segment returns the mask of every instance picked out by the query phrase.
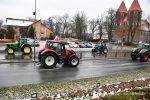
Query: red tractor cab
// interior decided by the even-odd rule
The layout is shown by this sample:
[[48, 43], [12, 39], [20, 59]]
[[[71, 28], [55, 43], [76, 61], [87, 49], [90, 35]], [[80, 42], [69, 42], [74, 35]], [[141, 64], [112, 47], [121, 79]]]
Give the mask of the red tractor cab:
[[66, 49], [65, 45], [69, 44], [67, 43], [53, 40], [47, 40], [45, 46], [46, 47], [41, 50], [40, 51], [38, 55], [38, 59], [39, 61], [42, 65], [43, 66], [49, 68], [53, 68], [55, 67], [57, 63], [62, 64], [68, 65], [74, 67], [78, 66], [79, 62], [79, 59], [77, 55], [76, 56], [76, 52], [70, 49]]

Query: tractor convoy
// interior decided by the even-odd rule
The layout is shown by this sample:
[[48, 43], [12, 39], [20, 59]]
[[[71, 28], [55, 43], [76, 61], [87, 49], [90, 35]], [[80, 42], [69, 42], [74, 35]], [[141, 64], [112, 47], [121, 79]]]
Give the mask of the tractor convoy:
[[[78, 65], [80, 60], [75, 51], [69, 48], [66, 48], [66, 44], [67, 45], [70, 43], [62, 42], [60, 41], [58, 37], [54, 37], [56, 38], [52, 40], [47, 40], [44, 48], [39, 51], [38, 54], [38, 60], [40, 64], [44, 67], [49, 68], [53, 68], [57, 65], [55, 64], [62, 64], [66, 66], [67, 65], [73, 67], [79, 66]], [[7, 44], [5, 50], [6, 51], [8, 55], [15, 55], [15, 52], [22, 52], [23, 55], [28, 55], [32, 54], [33, 51], [32, 50], [31, 45], [27, 42], [27, 38], [21, 38], [15, 43]], [[132, 60], [135, 60], [140, 59], [140, 61], [147, 62], [149, 60], [150, 56], [150, 45], [148, 44], [141, 43], [138, 47], [133, 50], [130, 55], [131, 55]], [[108, 52], [107, 46], [105, 45], [95, 45], [93, 49], [91, 50], [93, 54], [94, 53], [107, 54]]]

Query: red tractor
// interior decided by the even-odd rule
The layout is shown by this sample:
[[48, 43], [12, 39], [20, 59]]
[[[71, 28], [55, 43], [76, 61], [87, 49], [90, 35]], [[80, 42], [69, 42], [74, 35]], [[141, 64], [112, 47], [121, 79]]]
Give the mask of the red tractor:
[[40, 63], [41, 63], [43, 67], [49, 68], [53, 68], [55, 67], [57, 63], [62, 64], [68, 65], [74, 67], [78, 66], [79, 62], [79, 58], [76, 54], [75, 51], [74, 51], [70, 49], [66, 49], [65, 45], [69, 43], [66, 43], [53, 40], [47, 40], [46, 43], [45, 48], [44, 48], [41, 50], [40, 51], [38, 55], [38, 59]]

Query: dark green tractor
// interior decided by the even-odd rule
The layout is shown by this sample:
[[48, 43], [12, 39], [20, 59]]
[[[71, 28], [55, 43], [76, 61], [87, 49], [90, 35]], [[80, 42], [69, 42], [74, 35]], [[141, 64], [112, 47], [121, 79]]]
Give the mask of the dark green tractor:
[[131, 56], [132, 60], [137, 60], [139, 57], [140, 61], [148, 62], [147, 61], [149, 60], [150, 56], [150, 45], [148, 44], [140, 43], [137, 48], [133, 48], [135, 49], [131, 52]]
[[16, 51], [17, 52], [21, 52], [26, 55], [29, 54], [31, 54], [32, 50], [31, 45], [27, 43], [27, 39], [25, 38], [21, 38], [15, 43], [11, 43], [6, 45], [5, 51], [6, 51], [8, 55], [14, 55]]
[[108, 48], [107, 50], [108, 46], [107, 48], [106, 44], [96, 44], [92, 50], [92, 53], [103, 54], [101, 53], [106, 54], [108, 53]]

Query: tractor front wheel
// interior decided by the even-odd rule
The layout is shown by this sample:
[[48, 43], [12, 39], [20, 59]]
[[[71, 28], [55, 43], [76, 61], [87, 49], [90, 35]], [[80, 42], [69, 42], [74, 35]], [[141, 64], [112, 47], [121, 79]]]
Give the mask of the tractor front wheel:
[[138, 57], [136, 56], [134, 52], [132, 52], [131, 55], [132, 60], [135, 60], [133, 61], [137, 60]]
[[69, 61], [69, 65], [73, 67], [74, 67], [78, 66], [79, 62], [79, 58], [76, 56], [72, 56]]
[[56, 66], [57, 62], [56, 56], [52, 54], [47, 54], [43, 56], [41, 60], [41, 62], [44, 68], [45, 67], [50, 68], [54, 68]]
[[31, 47], [29, 46], [24, 46], [23, 49], [23, 54], [30, 54], [32, 51]]
[[15, 51], [14, 48], [10, 47], [7, 49], [7, 54], [10, 55], [14, 55]]
[[104, 54], [107, 54], [108, 53], [108, 49], [106, 47], [103, 51]]

